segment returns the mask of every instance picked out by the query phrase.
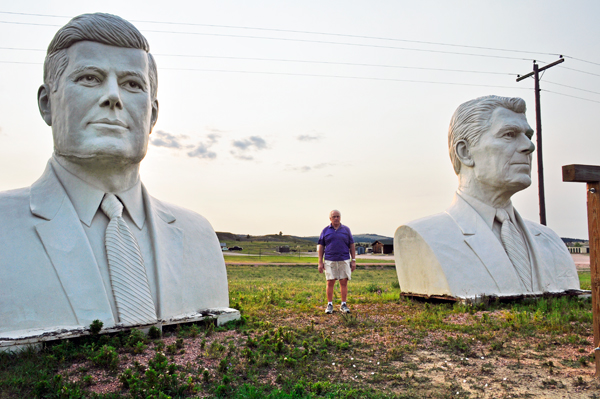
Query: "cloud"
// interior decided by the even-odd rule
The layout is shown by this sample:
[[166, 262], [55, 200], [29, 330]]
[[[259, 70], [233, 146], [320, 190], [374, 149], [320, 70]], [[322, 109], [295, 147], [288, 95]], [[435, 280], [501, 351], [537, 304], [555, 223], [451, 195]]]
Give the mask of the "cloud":
[[151, 140], [151, 144], [158, 147], [163, 147], [176, 149], [180, 149], [184, 146], [181, 142], [188, 138], [182, 135], [177, 136], [160, 130], [155, 131]]
[[219, 129], [212, 127], [205, 127], [205, 130], [212, 132], [220, 136], [222, 133], [226, 133], [227, 131]]
[[336, 165], [333, 163], [321, 163], [311, 166], [307, 165], [299, 166], [288, 166], [287, 165], [286, 170], [291, 171], [295, 171], [299, 172], [304, 173], [308, 172], [312, 170], [321, 169], [331, 166], [332, 166]]
[[247, 155], [240, 154], [235, 152], [236, 151], [231, 151], [231, 154], [236, 158], [242, 160], [251, 161], [249, 160], [254, 160], [254, 157]]
[[214, 151], [209, 151], [209, 148], [211, 144], [207, 145], [203, 143], [201, 143], [196, 146], [196, 148], [191, 151], [190, 150], [187, 154], [189, 157], [193, 157], [203, 159], [215, 159], [217, 155]]
[[267, 148], [267, 144], [265, 140], [258, 136], [252, 136], [247, 139], [241, 140], [234, 140], [232, 143], [233, 146], [241, 150], [246, 150], [254, 147], [258, 150]]
[[189, 143], [189, 137], [182, 135], [176, 135], [159, 130], [153, 133], [154, 137], [151, 141], [151, 144], [158, 147], [163, 147], [176, 150], [187, 151], [186, 154], [190, 157], [202, 159], [214, 159], [217, 157], [217, 153], [209, 150], [213, 145], [217, 143], [219, 138], [221, 137], [219, 133], [214, 133], [216, 129], [212, 129], [213, 133], [206, 135], [206, 141], [199, 141], [195, 143]]
[[253, 160], [254, 156], [247, 154], [251, 151], [256, 151], [266, 149], [268, 148], [267, 142], [262, 138], [258, 136], [250, 136], [249, 138], [238, 140], [233, 140], [231, 145], [235, 148], [230, 153], [236, 158], [242, 160]]
[[320, 137], [318, 136], [313, 136], [305, 134], [306, 135], [300, 135], [296, 137], [298, 141], [308, 142], [313, 141], [320, 140]]

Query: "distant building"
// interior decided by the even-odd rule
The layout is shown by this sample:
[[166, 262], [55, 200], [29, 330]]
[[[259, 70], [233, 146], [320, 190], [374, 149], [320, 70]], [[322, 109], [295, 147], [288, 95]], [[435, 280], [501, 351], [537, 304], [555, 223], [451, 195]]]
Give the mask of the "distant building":
[[589, 248], [589, 244], [580, 244], [579, 246], [571, 245], [567, 245], [567, 247], [570, 253], [575, 254], [589, 254], [590, 252]]
[[290, 251], [290, 247], [288, 246], [281, 246], [277, 247], [277, 252], [282, 253], [289, 253]]
[[393, 239], [384, 239], [382, 240], [378, 240], [372, 243], [372, 250], [373, 254], [393, 254]]
[[356, 253], [357, 255], [361, 255], [366, 253], [366, 251], [365, 247], [361, 246], [357, 246], [355, 247]]

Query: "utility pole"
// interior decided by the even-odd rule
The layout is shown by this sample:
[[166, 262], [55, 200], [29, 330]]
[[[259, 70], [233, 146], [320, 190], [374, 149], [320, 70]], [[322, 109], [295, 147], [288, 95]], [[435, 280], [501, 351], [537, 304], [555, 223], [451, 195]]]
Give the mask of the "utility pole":
[[536, 124], [536, 135], [537, 155], [538, 177], [538, 190], [539, 198], [540, 222], [542, 225], [546, 225], [545, 190], [544, 192], [543, 162], [542, 157], [542, 134], [541, 113], [540, 94], [539, 79], [540, 81], [539, 73], [565, 61], [561, 54], [560, 59], [543, 67], [539, 67], [535, 60], [533, 62], [533, 71], [523, 76], [517, 75], [516, 81], [518, 82], [534, 75], [535, 85]]

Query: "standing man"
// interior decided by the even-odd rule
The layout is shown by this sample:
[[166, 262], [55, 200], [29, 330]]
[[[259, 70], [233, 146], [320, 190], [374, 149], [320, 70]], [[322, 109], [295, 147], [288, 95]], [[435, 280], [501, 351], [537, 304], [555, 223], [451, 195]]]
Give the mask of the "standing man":
[[318, 269], [321, 274], [325, 271], [327, 283], [326, 290], [328, 304], [325, 312], [330, 315], [333, 311], [333, 293], [335, 281], [339, 279], [342, 302], [340, 310], [345, 313], [351, 313], [346, 303], [348, 290], [347, 284], [351, 277], [351, 272], [356, 269], [355, 248], [353, 237], [349, 228], [341, 224], [341, 213], [337, 210], [332, 210], [329, 217], [331, 224], [323, 229], [318, 242]]

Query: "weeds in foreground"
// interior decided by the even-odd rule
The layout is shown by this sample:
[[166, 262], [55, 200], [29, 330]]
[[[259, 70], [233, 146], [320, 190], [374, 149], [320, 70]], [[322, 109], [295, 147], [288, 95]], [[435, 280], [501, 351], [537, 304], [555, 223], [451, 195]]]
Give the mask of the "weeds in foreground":
[[[328, 315], [323, 314], [324, 280], [313, 268], [239, 267], [228, 268], [231, 304], [242, 310], [243, 320], [218, 327], [212, 321], [178, 326], [145, 335], [138, 331], [108, 335], [98, 335], [50, 344], [40, 352], [29, 351], [18, 354], [0, 353], [0, 399], [27, 398], [181, 398], [204, 397], [225, 398], [409, 398], [494, 397], [521, 396], [543, 397], [546, 390], [567, 390], [589, 394], [600, 388], [591, 377], [593, 358], [590, 353], [591, 301], [564, 297], [507, 303], [493, 302], [471, 305], [421, 302], [400, 297], [394, 270], [372, 269], [355, 273], [351, 282], [349, 298], [353, 313]], [[528, 369], [543, 374], [536, 384], [511, 382], [512, 378], [523, 378]], [[564, 369], [583, 373], [577, 378], [563, 375]], [[499, 369], [498, 359], [509, 365]], [[566, 349], [574, 355], [563, 356]]]

